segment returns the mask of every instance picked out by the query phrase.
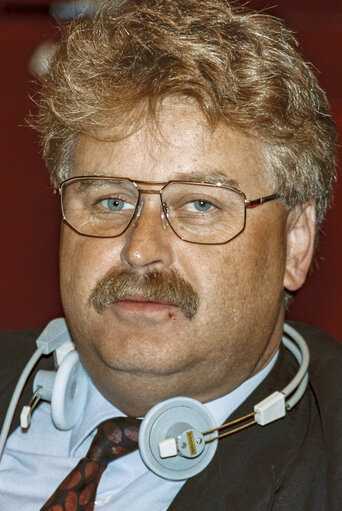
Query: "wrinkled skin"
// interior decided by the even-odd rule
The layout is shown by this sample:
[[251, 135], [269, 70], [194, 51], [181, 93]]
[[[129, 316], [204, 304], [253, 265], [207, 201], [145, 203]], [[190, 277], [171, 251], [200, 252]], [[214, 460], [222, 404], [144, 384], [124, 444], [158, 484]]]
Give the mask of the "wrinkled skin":
[[[313, 214], [313, 207], [288, 213], [281, 202], [273, 201], [247, 211], [246, 229], [232, 241], [224, 245], [210, 246], [186, 243], [178, 238], [161, 218], [159, 196], [144, 196], [144, 208], [138, 220], [120, 237], [109, 239], [92, 238], [79, 235], [66, 225], [62, 225], [61, 248], [61, 289], [66, 318], [82, 360], [95, 384], [107, 399], [129, 415], [141, 416], [158, 401], [177, 395], [186, 395], [204, 402], [225, 394], [265, 366], [277, 349], [281, 339], [283, 319], [283, 288], [295, 289], [302, 284], [311, 259], [312, 245], [308, 217]], [[132, 135], [115, 142], [100, 141], [85, 135], [79, 136], [69, 176], [90, 175], [122, 176], [147, 181], [166, 181], [182, 176], [188, 179], [193, 173], [219, 171], [233, 180], [250, 200], [276, 192], [264, 168], [259, 148], [255, 142], [221, 124], [211, 133], [203, 117], [194, 105], [177, 102], [165, 102], [160, 111], [159, 129], [148, 123]], [[97, 282], [113, 268], [134, 270], [140, 274], [152, 270], [160, 272], [172, 269], [190, 283], [199, 297], [199, 307], [193, 318], [189, 320], [176, 306], [140, 301], [138, 296], [107, 306], [102, 313], [97, 312], [88, 300]]]

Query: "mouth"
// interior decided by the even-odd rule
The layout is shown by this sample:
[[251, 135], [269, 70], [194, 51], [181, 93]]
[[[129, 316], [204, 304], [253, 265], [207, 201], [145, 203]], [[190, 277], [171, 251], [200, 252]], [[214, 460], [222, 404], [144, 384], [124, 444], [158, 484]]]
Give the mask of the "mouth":
[[145, 314], [151, 314], [163, 312], [168, 312], [170, 313], [176, 309], [177, 309], [177, 306], [166, 300], [162, 300], [154, 301], [142, 296], [136, 295], [131, 296], [126, 296], [114, 301], [113, 304], [118, 310], [127, 312]]
[[173, 317], [179, 310], [187, 319], [191, 319], [195, 314], [199, 305], [199, 298], [192, 285], [175, 271], [170, 270], [162, 273], [158, 272], [151, 272], [141, 275], [129, 270], [123, 271], [110, 270], [96, 285], [89, 298], [90, 303], [97, 313], [101, 314], [109, 307], [117, 311], [144, 314], [150, 316], [157, 313], [168, 311], [169, 317]]

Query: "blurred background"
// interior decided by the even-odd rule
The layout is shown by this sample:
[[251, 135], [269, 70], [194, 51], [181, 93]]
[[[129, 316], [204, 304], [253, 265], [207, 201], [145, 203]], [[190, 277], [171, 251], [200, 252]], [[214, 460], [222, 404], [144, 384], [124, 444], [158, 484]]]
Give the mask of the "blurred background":
[[[0, 92], [0, 216], [0, 237], [1, 241], [0, 260], [0, 328], [19, 329], [44, 325], [51, 319], [62, 314], [58, 284], [58, 245], [60, 216], [58, 198], [53, 195], [41, 156], [37, 134], [25, 125], [25, 119], [35, 107], [29, 97], [34, 97], [36, 89], [33, 73], [41, 73], [58, 37], [56, 18], [67, 20], [85, 8], [91, 11], [91, 1], [65, 2], [55, 2], [44, 0], [0, 0], [0, 61], [1, 69]], [[296, 33], [306, 60], [313, 62], [321, 84], [327, 92], [336, 122], [342, 129], [342, 0], [250, 0], [249, 5], [254, 8], [267, 8], [267, 12], [286, 20]], [[341, 302], [342, 280], [342, 186], [339, 178], [333, 207], [329, 212], [316, 256], [315, 267], [306, 284], [298, 293], [289, 312], [289, 317], [305, 321], [323, 329], [342, 340], [342, 306]]]

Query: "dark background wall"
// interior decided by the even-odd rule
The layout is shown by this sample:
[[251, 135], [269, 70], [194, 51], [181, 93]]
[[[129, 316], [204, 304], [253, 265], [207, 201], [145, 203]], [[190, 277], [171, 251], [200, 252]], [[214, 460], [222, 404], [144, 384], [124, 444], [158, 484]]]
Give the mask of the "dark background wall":
[[[0, 238], [1, 242], [0, 259], [0, 327], [14, 329], [43, 325], [52, 318], [62, 314], [58, 286], [58, 242], [60, 217], [58, 199], [53, 195], [40, 153], [37, 135], [26, 126], [24, 120], [32, 107], [28, 94], [34, 95], [35, 87], [28, 66], [29, 59], [37, 46], [43, 41], [57, 39], [58, 35], [53, 19], [48, 15], [48, 2], [41, 0], [24, 0], [12, 1], [0, 0], [0, 64], [1, 68], [0, 91]], [[297, 33], [305, 58], [314, 63], [322, 85], [327, 91], [336, 121], [342, 128], [342, 0], [277, 0], [273, 2], [256, 0], [249, 2], [252, 7], [262, 8], [277, 4], [269, 12], [286, 20]], [[316, 257], [315, 269], [303, 289], [299, 291], [290, 312], [291, 317], [304, 320], [324, 329], [342, 340], [342, 308], [341, 304], [342, 274], [341, 260], [342, 248], [342, 187], [340, 182], [336, 190], [334, 207], [329, 212]]]

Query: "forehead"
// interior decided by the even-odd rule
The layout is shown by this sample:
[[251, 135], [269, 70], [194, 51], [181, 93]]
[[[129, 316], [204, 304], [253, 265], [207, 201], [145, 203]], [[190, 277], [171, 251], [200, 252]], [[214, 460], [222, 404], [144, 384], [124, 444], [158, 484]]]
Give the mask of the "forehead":
[[[261, 149], [256, 141], [220, 122], [214, 131], [208, 125], [202, 113], [194, 105], [177, 102], [164, 103], [158, 112], [157, 119], [148, 121], [134, 132], [119, 140], [101, 140], [85, 135], [80, 135], [77, 141], [71, 167], [70, 177], [84, 175], [103, 175], [125, 177], [140, 180], [165, 182], [174, 179], [219, 180], [223, 177], [248, 194], [255, 195], [255, 191], [268, 193], [271, 189], [271, 181], [266, 172]], [[110, 133], [105, 135], [110, 139]]]

